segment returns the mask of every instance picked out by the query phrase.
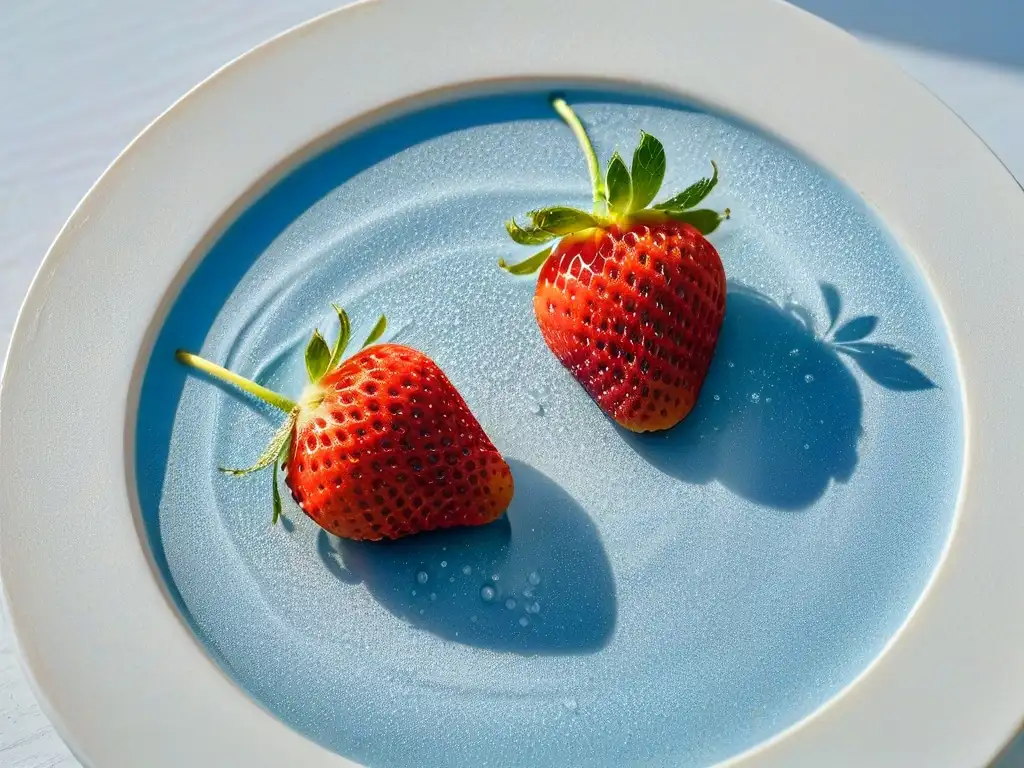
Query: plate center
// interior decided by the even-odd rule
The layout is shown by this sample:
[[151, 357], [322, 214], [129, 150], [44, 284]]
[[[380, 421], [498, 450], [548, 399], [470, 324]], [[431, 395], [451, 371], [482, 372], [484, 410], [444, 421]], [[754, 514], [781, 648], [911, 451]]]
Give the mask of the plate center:
[[[855, 195], [789, 148], [741, 124], [683, 105], [621, 93], [569, 92], [603, 159], [634, 147], [641, 128], [663, 140], [669, 162], [664, 190], [677, 190], [720, 166], [722, 179], [708, 205], [732, 208], [733, 218], [711, 237], [731, 278], [725, 326], [698, 408], [682, 425], [665, 434], [630, 436], [609, 422], [544, 346], [532, 315], [533, 282], [500, 272], [496, 260], [529, 255], [509, 240], [501, 224], [511, 216], [555, 202], [588, 207], [586, 168], [571, 135], [538, 91], [460, 100], [391, 121], [336, 145], [282, 178], [230, 227], [190, 277], [160, 333], [144, 383], [138, 421], [137, 478], [150, 544], [184, 615], [210, 651], [242, 688], [294, 728], [347, 757], [372, 765], [707, 765], [747, 749], [812, 713], [864, 671], [906, 619], [938, 561], [954, 516], [963, 450], [959, 387], [946, 329], [911, 261]], [[396, 340], [424, 351], [447, 373], [513, 469], [518, 492], [506, 518], [484, 528], [426, 535], [391, 544], [344, 543], [321, 532], [287, 499], [285, 525], [270, 528], [270, 477], [226, 478], [216, 467], [252, 464], [279, 417], [180, 369], [172, 351], [184, 346], [293, 397], [302, 389], [302, 347], [313, 327], [331, 328], [331, 302], [346, 306], [361, 334], [385, 311]]]

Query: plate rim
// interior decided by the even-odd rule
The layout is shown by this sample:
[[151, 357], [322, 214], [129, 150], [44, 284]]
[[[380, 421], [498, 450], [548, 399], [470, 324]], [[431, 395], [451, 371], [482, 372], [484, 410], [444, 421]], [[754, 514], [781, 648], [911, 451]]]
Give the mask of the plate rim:
[[[187, 278], [220, 221], [263, 184], [276, 167], [385, 108], [459, 84], [482, 86], [503, 78], [606, 79], [653, 87], [732, 113], [783, 138], [863, 197], [910, 253], [940, 306], [956, 351], [963, 395], [964, 470], [954, 527], [938, 565], [914, 610], [873, 663], [835, 697], [799, 723], [720, 765], [765, 768], [825, 760], [831, 765], [892, 764], [893, 755], [910, 755], [936, 766], [984, 765], [1003, 747], [1024, 714], [1024, 655], [1015, 652], [1024, 633], [1024, 615], [1011, 587], [1024, 575], [1024, 562], [1013, 556], [1022, 531], [1012, 520], [1024, 483], [1013, 479], [1023, 418], [1000, 362], [1024, 329], [1024, 315], [1000, 312], [1024, 268], [1013, 260], [1015, 243], [1024, 242], [1024, 196], [1012, 176], [960, 119], [906, 74], [835, 27], [777, 0], [682, 0], [671, 7], [653, 0], [635, 2], [638, 18], [672, 17], [702, 31], [679, 46], [672, 24], [653, 25], [647, 45], [682, 74], [650, 73], [638, 62], [595, 58], [593, 50], [615, 42], [612, 0], [549, 6], [541, 0], [522, 0], [514, 9], [464, 0], [438, 0], [424, 8], [409, 0], [367, 0], [318, 16], [235, 59], [176, 102], [125, 149], [82, 200], [46, 255], [19, 312], [0, 383], [0, 501], [8, 512], [0, 522], [0, 564], [7, 617], [31, 685], [60, 734], [86, 764], [176, 766], [190, 759], [226, 765], [356, 765], [295, 733], [241, 691], [209, 658], [164, 594], [137, 525], [123, 467], [135, 427], [122, 428], [137, 399], [139, 361], [148, 359], [145, 335], [163, 308], [171, 286]], [[100, 446], [101, 469], [64, 446], [31, 439], [50, 402], [98, 406], [77, 425], [80, 443]], [[48, 503], [54, 489], [46, 465], [77, 469], [63, 491], [84, 502], [77, 518], [60, 519]], [[159, 639], [162, 651], [116, 638], [81, 602], [107, 617], [136, 616], [132, 640]], [[42, 375], [60, 362], [85, 363], [109, 359], [114, 382], [73, 374]], [[210, 187], [192, 198], [143, 184], [155, 170], [165, 179], [202, 179]], [[376, 77], [347, 88], [316, 72], [375, 62]], [[957, 273], [953, 246], [985, 254], [996, 269]], [[386, 33], [418, 67], [386, 63], [371, 41]], [[149, 269], [158, 281], [126, 299], [123, 270]], [[105, 555], [91, 559], [39, 525], [48, 520]], [[37, 566], [66, 561], [78, 566], [79, 584]], [[85, 286], [100, 307], [71, 310], [65, 300]], [[214, 180], [202, 173], [204, 159], [223, 159], [229, 167]], [[227, 113], [232, 106], [267, 119], [258, 129]], [[159, 244], [140, 226], [166, 213]], [[95, 717], [84, 704], [99, 690], [107, 716]], [[73, 644], [56, 634], [68, 614], [75, 618]], [[251, 129], [249, 146], [238, 147], [227, 127]], [[549, 20], [542, 28], [514, 24], [533, 11]], [[82, 344], [86, 330], [107, 332], [104, 346]], [[290, 108], [275, 116], [265, 109], [269, 93]], [[837, 81], [844, 86], [842, 100], [827, 94]], [[464, 46], [444, 45], [454, 30]], [[955, 207], [945, 190], [960, 189]], [[106, 587], [119, 598], [93, 596]], [[833, 112], [809, 112], [824, 102]], [[963, 221], [979, 228], [967, 237]]]

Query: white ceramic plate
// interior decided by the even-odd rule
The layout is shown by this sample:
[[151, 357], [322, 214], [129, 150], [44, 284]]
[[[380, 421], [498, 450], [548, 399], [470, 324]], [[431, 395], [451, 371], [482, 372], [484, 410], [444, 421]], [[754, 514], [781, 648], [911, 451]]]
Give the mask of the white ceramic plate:
[[[21, 312], [0, 388], [0, 564], [10, 618], [41, 702], [80, 759], [96, 767], [387, 764], [648, 764], [982, 766], [1000, 749], [1024, 713], [1020, 457], [1018, 386], [1024, 194], [977, 138], [927, 92], [843, 33], [789, 6], [764, 0], [632, 4], [627, 34], [617, 4], [380, 1], [330, 14], [256, 49], [191, 92], [130, 146], [82, 202], [48, 255]], [[714, 152], [726, 170], [719, 194], [737, 211], [733, 230], [715, 235], [729, 274], [765, 295], [734, 294], [751, 318], [823, 315], [816, 282], [838, 283], [853, 313], [881, 315], [882, 340], [914, 353], [930, 387], [847, 354], [857, 364], [837, 369], [836, 341], [784, 321], [795, 353], [812, 352], [832, 388], [819, 401], [767, 379], [756, 392], [728, 372], [735, 360], [764, 363], [766, 344], [743, 347], [743, 323], [724, 341], [712, 386], [730, 406], [722, 415], [709, 402], [668, 447], [624, 443], [532, 343], [528, 311], [512, 333], [518, 352], [487, 351], [479, 378], [480, 300], [527, 308], [530, 289], [464, 266], [476, 290], [461, 331], [434, 328], [421, 342], [450, 371], [514, 467], [522, 498], [557, 508], [547, 540], [524, 547], [516, 533], [530, 507], [510, 510], [513, 540], [501, 577], [543, 582], [545, 610], [508, 644], [496, 619], [456, 641], [464, 592], [437, 590], [446, 612], [418, 619], [396, 576], [423, 560], [436, 580], [445, 567], [418, 544], [385, 556], [335, 546], [297, 519], [292, 532], [268, 531], [247, 515], [263, 486], [232, 496], [207, 477], [220, 453], [233, 449], [220, 424], [259, 430], [260, 422], [162, 365], [164, 343], [189, 341], [256, 374], [276, 343], [283, 370], [295, 359], [292, 336], [322, 318], [316, 290], [293, 295], [260, 278], [299, 253], [352, 269], [373, 291], [330, 266], [327, 293], [370, 311], [374, 300], [405, 301], [410, 318], [449, 301], [437, 276], [417, 273], [417, 232], [488, 264], [506, 245], [486, 224], [535, 194], [574, 196], [571, 150], [554, 121], [535, 113], [540, 91], [568, 87], [605, 154], [639, 128], [658, 128], [684, 181]], [[678, 465], [679, 455], [708, 456], [704, 437], [749, 462], [762, 457], [701, 428], [736, 435], [738, 398], [764, 408], [782, 394], [831, 425], [856, 428], [851, 455], [832, 442], [813, 460], [788, 460], [758, 483], [729, 463]], [[591, 447], [592, 464], [629, 462], [632, 500], [568, 463], [565, 428]], [[512, 365], [534, 360], [547, 418], [533, 423], [496, 404], [517, 397]], [[261, 216], [319, 172], [327, 185], [251, 246]], [[743, 424], [758, 428], [758, 445], [792, 451], [795, 432], [763, 434], [771, 419], [745, 405]], [[545, 629], [555, 607], [587, 622], [572, 635]], [[176, 377], [173, 410], [151, 405], [152, 384]], [[202, 428], [155, 439], [150, 417]], [[443, 540], [468, 559], [491, 545], [473, 538]], [[330, 162], [368, 149], [380, 155], [341, 173]], [[471, 237], [439, 220], [453, 210], [469, 211]], [[351, 254], [375, 244], [395, 257], [375, 265]], [[410, 290], [395, 274], [436, 279], [437, 291]], [[680, 514], [674, 529], [651, 499], [669, 499]], [[490, 665], [496, 691], [467, 688]], [[459, 186], [457, 195], [430, 186], [434, 173]], [[416, 206], [388, 197], [397, 178]], [[286, 319], [290, 328], [276, 340], [263, 328]], [[184, 480], [171, 459], [194, 456]], [[302, 262], [289, 281], [321, 268]], [[262, 372], [287, 387], [291, 373]], [[801, 482], [775, 482], [798, 467]], [[321, 618], [325, 602], [345, 618]], [[321, 235], [332, 247], [308, 250]]]

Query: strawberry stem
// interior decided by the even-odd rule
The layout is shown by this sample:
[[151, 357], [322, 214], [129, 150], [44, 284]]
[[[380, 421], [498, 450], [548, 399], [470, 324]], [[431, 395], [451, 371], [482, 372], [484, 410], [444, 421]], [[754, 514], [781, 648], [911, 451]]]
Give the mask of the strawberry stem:
[[205, 359], [182, 350], [178, 350], [174, 356], [180, 363], [205, 373], [237, 387], [243, 391], [288, 414], [296, 407], [296, 403], [277, 393]]
[[594, 214], [605, 214], [607, 202], [607, 194], [603, 177], [601, 173], [599, 161], [591, 141], [580, 119], [564, 99], [560, 97], [552, 98], [552, 106], [573, 132], [585, 156], [591, 180], [593, 192]]

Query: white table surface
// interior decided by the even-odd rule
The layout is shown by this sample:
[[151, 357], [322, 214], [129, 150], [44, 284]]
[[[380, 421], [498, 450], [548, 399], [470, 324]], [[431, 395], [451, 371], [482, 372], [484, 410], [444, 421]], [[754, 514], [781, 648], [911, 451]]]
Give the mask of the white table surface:
[[[116, 154], [149, 122], [189, 88], [224, 63], [277, 32], [340, 4], [338, 0], [8, 0], [0, 5], [0, 349], [5, 349], [22, 298], [44, 253], [70, 211]], [[944, 100], [970, 124], [1019, 179], [1024, 178], [1024, 0], [796, 0], [801, 5], [861, 34]], [[6, 624], [0, 628], [0, 768], [73, 768], [78, 766], [38, 706], [21, 671]], [[997, 768], [1024, 768], [1023, 738], [1004, 755]]]

